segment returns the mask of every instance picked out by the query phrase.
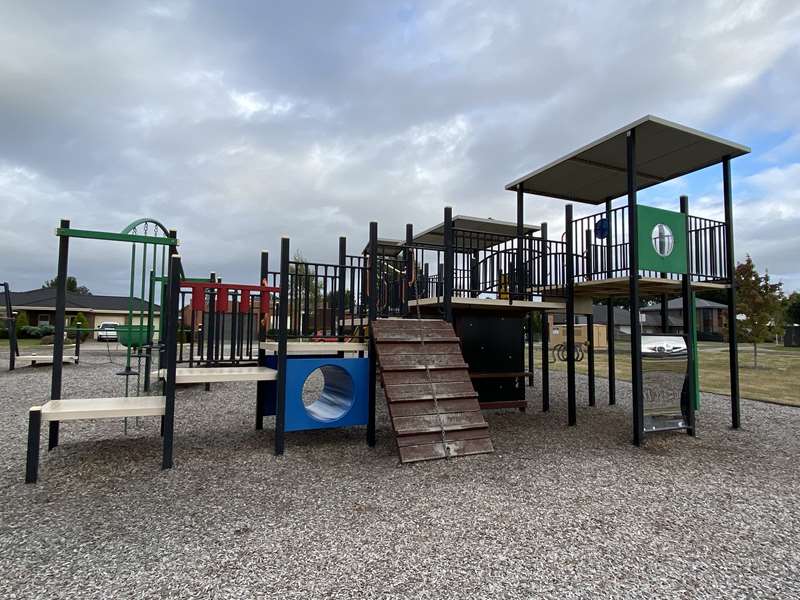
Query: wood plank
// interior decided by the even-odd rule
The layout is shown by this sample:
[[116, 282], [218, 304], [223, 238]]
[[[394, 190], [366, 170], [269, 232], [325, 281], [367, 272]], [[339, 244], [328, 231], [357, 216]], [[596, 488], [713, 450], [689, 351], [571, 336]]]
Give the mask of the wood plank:
[[399, 417], [392, 420], [397, 434], [403, 434], [433, 432], [448, 431], [481, 427], [487, 427], [486, 423], [480, 410], [460, 413], [451, 413], [436, 415], [423, 415], [407, 417]]
[[410, 416], [414, 416], [430, 414], [437, 414], [437, 405], [439, 413], [452, 413], [472, 411], [479, 409], [474, 398], [467, 399], [448, 399], [435, 402], [431, 400], [413, 401], [392, 403], [388, 406], [391, 418]]
[[159, 416], [164, 414], [165, 406], [165, 396], [132, 396], [130, 397], [113, 397], [51, 400], [42, 405], [41, 410], [42, 419], [50, 421], [115, 418], [122, 417], [151, 416]]
[[385, 372], [383, 377], [385, 385], [416, 384], [428, 383], [429, 379], [435, 383], [450, 382], [462, 382], [467, 383], [471, 381], [470, 376], [466, 368], [454, 368], [452, 369], [441, 369], [433, 370], [429, 372], [424, 369], [420, 369], [411, 371], [393, 371]]
[[414, 354], [380, 355], [380, 363], [381, 369], [385, 372], [414, 370], [437, 369], [468, 368], [460, 352], [449, 354]]
[[389, 385], [385, 386], [385, 393], [389, 402], [397, 402], [407, 400], [432, 398], [435, 393], [437, 397], [444, 398], [460, 398], [477, 396], [471, 382], [462, 382], [432, 383]]
[[373, 323], [376, 333], [383, 334], [384, 332], [397, 331], [417, 330], [434, 331], [453, 331], [453, 325], [440, 319], [378, 319]]
[[[398, 446], [404, 446], [426, 444], [441, 441], [442, 437], [441, 431], [433, 433], [424, 433], [403, 435], [397, 437]], [[453, 441], [485, 438], [490, 437], [488, 427], [449, 431], [445, 432], [445, 439], [448, 441]]]
[[452, 457], [472, 455], [495, 452], [490, 438], [483, 438], [481, 439], [467, 440], [447, 443], [447, 447], [441, 442], [430, 444], [400, 447], [399, 451], [401, 458], [401, 462], [406, 463], [447, 458], [448, 456]]
[[379, 356], [390, 356], [403, 354], [420, 355], [461, 354], [461, 350], [460, 345], [456, 342], [434, 342], [423, 345], [418, 343], [404, 342], [389, 343], [385, 344], [379, 339], [376, 338], [376, 345]]

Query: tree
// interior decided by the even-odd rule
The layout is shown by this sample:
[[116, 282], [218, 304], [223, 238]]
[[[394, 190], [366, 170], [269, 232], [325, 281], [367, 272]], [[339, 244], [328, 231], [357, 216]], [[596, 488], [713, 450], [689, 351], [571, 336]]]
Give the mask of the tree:
[[768, 273], [762, 276], [758, 273], [749, 254], [744, 263], [738, 264], [736, 269], [737, 301], [737, 317], [741, 314], [744, 318], [738, 320], [738, 340], [744, 342], [752, 344], [754, 353], [754, 367], [757, 367], [757, 344], [765, 342], [771, 339], [772, 335], [782, 333], [784, 313], [782, 303], [783, 295], [781, 283], [772, 284]]
[[15, 322], [15, 327], [16, 335], [18, 339], [22, 337], [23, 328], [29, 326], [29, 322], [26, 311], [22, 311], [17, 314]]
[[800, 292], [796, 291], [789, 295], [785, 302], [785, 322], [788, 324], [800, 324]]
[[[66, 280], [66, 291], [80, 295], [91, 295], [90, 290], [85, 286], [79, 286], [77, 280], [74, 276], [68, 276]], [[45, 282], [42, 286], [43, 289], [48, 288], [57, 288], [57, 278], [45, 281]]]

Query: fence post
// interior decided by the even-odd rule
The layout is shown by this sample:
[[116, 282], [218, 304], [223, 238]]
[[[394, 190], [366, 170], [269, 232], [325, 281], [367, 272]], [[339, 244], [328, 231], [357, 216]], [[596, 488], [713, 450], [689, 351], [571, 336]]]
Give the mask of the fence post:
[[369, 393], [368, 408], [367, 441], [368, 447], [374, 447], [376, 443], [376, 425], [375, 421], [376, 403], [376, 393], [377, 379], [376, 375], [377, 361], [377, 354], [374, 331], [374, 323], [377, 317], [377, 305], [378, 239], [378, 222], [370, 222], [369, 245], [369, 287], [368, 310], [369, 348], [368, 354], [369, 362]]
[[444, 281], [443, 300], [444, 316], [445, 320], [451, 323], [453, 322], [452, 307], [452, 298], [454, 287], [454, 245], [453, 234], [452, 211], [452, 207], [445, 207], [444, 212]]
[[277, 398], [275, 416], [275, 426], [274, 451], [275, 455], [283, 455], [285, 447], [285, 422], [287, 359], [288, 317], [289, 301], [289, 267], [290, 239], [282, 236], [281, 243], [280, 270], [280, 292], [278, 312], [278, 346], [277, 369]]
[[[261, 367], [267, 367], [266, 350], [262, 347], [262, 343], [266, 342], [268, 325], [267, 321], [269, 314], [266, 312], [262, 312], [264, 308], [262, 304], [265, 299], [269, 299], [269, 293], [259, 294], [259, 311], [255, 314], [259, 314], [258, 335], [258, 365]], [[255, 430], [263, 430], [263, 420], [266, 397], [271, 382], [263, 381], [257, 381], [257, 388], [256, 411], [256, 419]], [[260, 259], [260, 270], [259, 285], [264, 286], [269, 284], [269, 252], [262, 249]]]

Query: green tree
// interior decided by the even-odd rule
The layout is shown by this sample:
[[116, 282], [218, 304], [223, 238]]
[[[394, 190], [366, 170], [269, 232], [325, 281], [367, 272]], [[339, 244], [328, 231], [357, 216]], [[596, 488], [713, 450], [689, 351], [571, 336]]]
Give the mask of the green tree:
[[[90, 290], [85, 286], [79, 286], [77, 280], [74, 276], [68, 276], [66, 280], [66, 291], [80, 295], [91, 295]], [[42, 285], [42, 288], [57, 288], [57, 278], [54, 279], [48, 280]]]
[[784, 313], [782, 303], [783, 298], [782, 283], [771, 283], [768, 272], [762, 277], [758, 272], [749, 254], [744, 263], [740, 263], [736, 269], [737, 293], [737, 313], [734, 317], [743, 316], [738, 322], [738, 341], [753, 344], [754, 358], [754, 367], [758, 367], [757, 358], [757, 344], [770, 340], [772, 336], [782, 333]]
[[800, 292], [796, 291], [789, 295], [785, 302], [785, 322], [788, 324], [800, 324]]
[[[71, 326], [75, 328], [86, 329], [89, 327], [89, 322], [86, 316], [82, 312], [78, 312], [74, 318], [72, 322]], [[82, 341], [89, 336], [88, 332], [79, 332], [75, 331], [70, 334], [70, 337], [77, 337], [80, 333]]]
[[29, 326], [29, 322], [26, 311], [22, 311], [17, 314], [15, 324], [15, 329], [17, 338], [20, 339], [22, 336], [22, 332], [23, 328]]

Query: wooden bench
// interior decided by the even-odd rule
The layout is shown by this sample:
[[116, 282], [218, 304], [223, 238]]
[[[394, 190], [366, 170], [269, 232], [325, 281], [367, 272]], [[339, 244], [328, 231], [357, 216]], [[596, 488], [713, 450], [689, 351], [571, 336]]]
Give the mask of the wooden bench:
[[[210, 367], [176, 368], [176, 384], [231, 382], [254, 381], [274, 381], [277, 377], [277, 370], [266, 367], [257, 367]], [[167, 369], [160, 369], [158, 375], [164, 380], [167, 376]]]
[[137, 396], [135, 397], [118, 397], [50, 400], [43, 405], [31, 407], [29, 411], [29, 424], [26, 466], [26, 483], [34, 483], [38, 477], [38, 465], [40, 448], [41, 421], [51, 422], [51, 429], [48, 450], [58, 445], [58, 421], [150, 416], [163, 416], [165, 412], [166, 398], [162, 396]]

